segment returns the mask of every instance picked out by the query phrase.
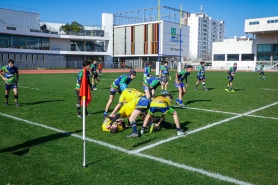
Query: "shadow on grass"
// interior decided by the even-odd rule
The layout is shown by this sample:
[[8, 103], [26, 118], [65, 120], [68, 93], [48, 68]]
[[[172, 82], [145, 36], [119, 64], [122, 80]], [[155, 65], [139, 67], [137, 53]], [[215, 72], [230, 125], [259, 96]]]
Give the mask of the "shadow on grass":
[[186, 121], [182, 123], [180, 123], [181, 129], [183, 129], [185, 131], [189, 130], [188, 129], [187, 125], [191, 123], [192, 122]]
[[233, 89], [236, 91], [240, 91], [245, 90], [247, 89]]
[[134, 146], [129, 150], [131, 150], [142, 145], [144, 145], [156, 139], [156, 137], [154, 137], [154, 138], [146, 140], [146, 141], [138, 143], [136, 145], [132, 145]]
[[215, 89], [217, 88], [208, 88], [207, 87], [208, 91]]
[[65, 101], [63, 100], [47, 100], [43, 101], [32, 102], [26, 103], [19, 103], [22, 105], [32, 105], [46, 103], [52, 102]]
[[185, 103], [186, 105], [197, 102], [210, 101], [212, 100], [191, 100], [189, 101], [188, 101]]
[[14, 146], [3, 149], [0, 150], [0, 153], [10, 152], [15, 155], [21, 156], [29, 152], [30, 148], [47, 142], [63, 138], [70, 136], [74, 133], [82, 132], [82, 130], [78, 130], [74, 132], [68, 132], [58, 133], [42, 137], [31, 140], [29, 140], [21, 144], [16, 145]]

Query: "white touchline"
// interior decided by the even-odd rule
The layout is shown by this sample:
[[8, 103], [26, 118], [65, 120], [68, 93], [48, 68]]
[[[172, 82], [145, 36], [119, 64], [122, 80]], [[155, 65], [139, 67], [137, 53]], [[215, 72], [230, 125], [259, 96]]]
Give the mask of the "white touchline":
[[244, 116], [252, 117], [256, 117], [260, 118], [271, 119], [278, 120], [278, 118], [272, 117], [267, 117], [255, 115], [246, 115]]
[[[129, 154], [134, 155], [139, 157], [143, 157], [149, 159], [162, 163], [179, 168], [190, 171], [199, 173], [206, 176], [212, 177], [212, 178], [232, 183], [240, 185], [253, 185], [249, 183], [242, 181], [226, 176], [220, 175], [222, 174], [212, 173], [207, 171], [182, 164], [177, 163], [167, 160], [144, 154], [143, 154], [129, 150], [104, 142], [96, 140], [89, 138], [86, 137], [86, 141], [92, 142], [113, 149]], [[51, 130], [61, 133], [62, 133], [78, 138], [82, 140], [84, 138], [80, 135], [76, 134], [74, 134], [52, 127], [37, 123], [26, 120], [2, 113], [0, 113], [0, 115], [16, 120], [24, 122], [33, 125], [45, 128]]]
[[278, 90], [278, 89], [274, 89], [262, 88], [265, 90]]
[[[207, 129], [225, 122], [227, 122], [234, 119], [241, 117], [246, 116], [253, 113], [275, 105], [278, 104], [278, 102], [276, 102], [274, 103], [260, 108], [241, 114], [239, 114], [233, 117], [222, 120], [218, 122], [213, 123], [197, 129], [187, 132], [187, 135], [201, 131]], [[138, 153], [143, 151], [168, 142], [175, 140], [179, 138], [183, 137], [185, 136], [175, 136], [164, 140], [161, 140], [155, 143], [145, 146], [133, 151], [134, 153]]]

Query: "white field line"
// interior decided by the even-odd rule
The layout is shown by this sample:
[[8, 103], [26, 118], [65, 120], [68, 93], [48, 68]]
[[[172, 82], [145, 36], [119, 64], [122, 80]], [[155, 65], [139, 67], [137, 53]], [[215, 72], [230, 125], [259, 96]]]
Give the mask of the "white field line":
[[273, 117], [269, 117], [254, 115], [245, 115], [243, 114], [230, 112], [218, 111], [206, 109], [195, 108], [187, 107], [185, 108], [188, 109], [199, 110], [204, 111], [218, 113], [228, 114], [237, 115], [241, 115], [251, 117], [255, 117], [268, 119], [272, 119], [277, 120], [278, 118]]
[[186, 107], [186, 109], [200, 110], [209, 112], [220, 113], [226, 114], [239, 115], [239, 113], [226, 112], [222, 111], [211, 110], [207, 109], [195, 108], [190, 107]]
[[274, 89], [262, 88], [265, 90], [278, 90], [278, 89]]
[[[113, 149], [129, 154], [132, 154], [136, 156], [145, 158], [156, 161], [162, 163], [179, 168], [189, 171], [195, 172], [216, 179], [236, 184], [241, 185], [253, 185], [249, 183], [242, 181], [226, 176], [224, 176], [220, 174], [209, 172], [202, 169], [200, 169], [189, 166], [183, 164], [175, 163], [171, 161], [160, 158], [158, 158], [153, 156], [137, 153], [139, 152], [135, 153], [134, 152], [105, 142], [99, 141], [89, 138], [86, 137], [86, 141], [88, 141], [94, 143]], [[70, 133], [56, 128], [33, 122], [2, 113], [0, 113], [0, 115], [16, 120], [24, 122], [33, 125], [45, 128], [51, 130], [61, 133], [62, 133], [78, 138], [82, 140], [83, 138], [81, 135], [75, 134]]]
[[[241, 114], [237, 115], [233, 117], [222, 120], [218, 122], [213, 123], [197, 129], [187, 132], [187, 136], [188, 135], [204, 130], [205, 130], [212, 127], [220, 124], [223, 123], [227, 122], [240, 117], [246, 116], [253, 113], [264, 109], [275, 105], [278, 104], [278, 102], [276, 102], [274, 103], [260, 108]], [[176, 136], [163, 140], [161, 140], [157, 142], [140, 148], [136, 150], [133, 150], [134, 153], [138, 153], [143, 151], [146, 150], [150, 149], [159, 145], [172, 141], [185, 136]]]
[[27, 87], [21, 86], [17, 86], [20, 88], [24, 88], [37, 90], [41, 90], [42, 89], [36, 88]]

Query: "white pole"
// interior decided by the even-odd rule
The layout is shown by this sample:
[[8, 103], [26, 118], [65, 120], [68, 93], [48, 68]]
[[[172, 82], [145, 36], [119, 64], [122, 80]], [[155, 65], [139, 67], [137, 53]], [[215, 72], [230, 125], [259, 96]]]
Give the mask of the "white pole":
[[86, 96], [83, 96], [83, 167], [86, 167], [86, 154], [85, 139], [85, 131], [86, 127], [85, 126], [86, 110]]

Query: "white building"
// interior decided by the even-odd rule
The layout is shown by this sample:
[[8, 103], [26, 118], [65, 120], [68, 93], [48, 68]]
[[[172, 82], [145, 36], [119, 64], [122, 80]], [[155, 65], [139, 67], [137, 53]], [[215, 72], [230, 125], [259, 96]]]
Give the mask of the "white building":
[[88, 58], [112, 63], [113, 51], [113, 14], [102, 14], [102, 26], [85, 26], [83, 31], [66, 33], [58, 30], [63, 24], [43, 22], [40, 21], [40, 15], [37, 13], [20, 11], [0, 8], [0, 67], [6, 64], [8, 59], [14, 59], [17, 65], [20, 69], [51, 68], [61, 68], [70, 67], [81, 68], [82, 62]]
[[250, 39], [246, 37], [236, 37], [233, 39], [228, 39], [223, 42], [217, 42], [213, 43], [212, 62], [212, 66], [216, 66], [220, 67], [227, 68], [233, 64], [231, 63], [237, 62], [239, 68], [255, 68], [258, 63], [264, 62], [266, 66], [271, 66], [278, 63], [278, 16], [274, 16], [276, 17], [271, 17], [251, 19], [245, 19], [245, 33], [253, 34], [254, 39]]
[[213, 20], [212, 18], [208, 16], [208, 14], [202, 12], [202, 6], [201, 8], [201, 12], [193, 14], [192, 13], [188, 19], [188, 24], [190, 27], [190, 45], [189, 56], [188, 60], [192, 62], [203, 61], [211, 61], [212, 47], [212, 43], [215, 42], [219, 42], [223, 41], [224, 37], [225, 26], [224, 21]]
[[139, 10], [133, 10], [129, 12], [122, 12], [114, 14], [114, 60], [136, 68], [143, 68], [147, 61], [153, 61], [153, 68], [158, 58], [160, 62], [167, 60], [170, 61], [170, 68], [173, 62], [180, 62], [180, 56], [187, 59], [189, 55], [189, 27], [187, 23], [188, 12], [182, 11], [182, 19], [183, 21], [180, 28], [180, 17], [175, 15], [179, 15], [181, 10], [165, 6], [162, 6], [160, 12], [161, 16], [158, 20], [158, 11], [157, 7], [153, 8], [146, 8]]

